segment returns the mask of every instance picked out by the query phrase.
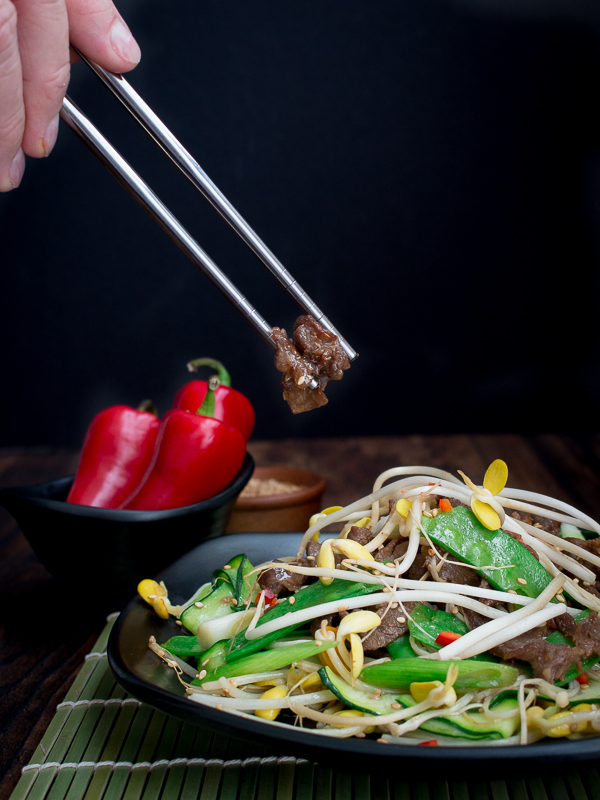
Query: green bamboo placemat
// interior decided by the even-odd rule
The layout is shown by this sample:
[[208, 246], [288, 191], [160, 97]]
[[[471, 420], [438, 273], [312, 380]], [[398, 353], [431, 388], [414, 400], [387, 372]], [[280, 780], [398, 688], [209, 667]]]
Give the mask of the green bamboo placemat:
[[107, 664], [105, 648], [116, 615], [111, 615], [105, 628], [77, 676], [64, 701], [58, 705], [56, 714], [11, 796], [11, 800], [375, 800], [600, 800], [600, 777], [593, 765], [545, 778], [474, 783], [407, 780], [401, 768], [393, 775], [376, 774], [362, 775], [341, 772], [294, 757], [273, 757], [262, 747], [238, 741], [188, 723], [184, 723], [134, 699], [117, 685]]

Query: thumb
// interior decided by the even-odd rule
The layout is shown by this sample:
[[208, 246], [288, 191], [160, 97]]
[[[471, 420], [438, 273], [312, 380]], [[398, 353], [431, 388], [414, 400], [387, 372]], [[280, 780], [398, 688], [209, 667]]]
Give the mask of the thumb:
[[141, 54], [139, 46], [111, 0], [66, 0], [69, 25], [70, 42], [92, 61], [112, 72], [126, 72], [134, 68], [140, 60]]

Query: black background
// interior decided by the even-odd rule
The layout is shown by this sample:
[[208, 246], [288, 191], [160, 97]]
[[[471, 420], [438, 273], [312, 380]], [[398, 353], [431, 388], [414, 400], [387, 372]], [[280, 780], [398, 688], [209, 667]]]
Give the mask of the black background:
[[[591, 3], [518, 4], [409, 0], [295, 2], [206, 0], [201, 3], [129, 0], [119, 5], [142, 47], [143, 59], [129, 79], [360, 354], [341, 384], [330, 385], [328, 407], [294, 418], [283, 403], [270, 349], [123, 190], [70, 130], [61, 124], [58, 144], [48, 161], [29, 161], [22, 187], [0, 199], [0, 328], [1, 354], [0, 441], [2, 445], [79, 445], [91, 417], [104, 406], [153, 398], [162, 413], [188, 377], [186, 360], [207, 354], [222, 359], [257, 409], [256, 438], [445, 432], [574, 432], [598, 429], [600, 350], [597, 329], [600, 205], [598, 22]], [[74, 66], [69, 95], [127, 158], [270, 323], [291, 329], [298, 310], [271, 276], [156, 148], [84, 64]]]

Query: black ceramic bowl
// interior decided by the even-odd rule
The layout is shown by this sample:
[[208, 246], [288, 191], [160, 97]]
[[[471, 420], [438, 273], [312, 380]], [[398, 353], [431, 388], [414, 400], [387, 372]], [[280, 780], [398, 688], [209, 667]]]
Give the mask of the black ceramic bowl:
[[236, 499], [252, 475], [255, 463], [248, 453], [236, 477], [222, 492], [202, 502], [184, 507], [159, 511], [113, 510], [66, 503], [73, 476], [33, 486], [0, 489], [0, 503], [13, 515], [44, 567], [62, 584], [75, 594], [83, 593], [81, 601], [92, 599], [108, 611], [121, 609], [136, 591], [137, 584], [141, 579], [154, 576], [158, 571], [203, 541], [220, 535], [224, 532]]

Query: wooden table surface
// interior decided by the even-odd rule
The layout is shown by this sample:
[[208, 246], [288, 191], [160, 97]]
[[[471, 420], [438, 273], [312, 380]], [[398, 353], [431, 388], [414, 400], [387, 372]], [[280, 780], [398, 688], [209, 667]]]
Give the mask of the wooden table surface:
[[[574, 437], [563, 435], [458, 435], [304, 440], [258, 441], [249, 445], [258, 466], [286, 466], [312, 470], [324, 476], [328, 482], [324, 505], [345, 504], [369, 492], [378, 473], [396, 465], [430, 465], [455, 472], [459, 468], [480, 484], [486, 467], [494, 458], [503, 458], [509, 466], [509, 486], [543, 492], [571, 503], [596, 518], [600, 518], [600, 435]], [[66, 606], [62, 590], [41, 565], [11, 516], [0, 508], [0, 799], [8, 798], [44, 732], [105, 622], [104, 618], [87, 612], [84, 601], [76, 608]], [[77, 451], [36, 449], [0, 450], [0, 487], [28, 485], [72, 474], [77, 464]]]

